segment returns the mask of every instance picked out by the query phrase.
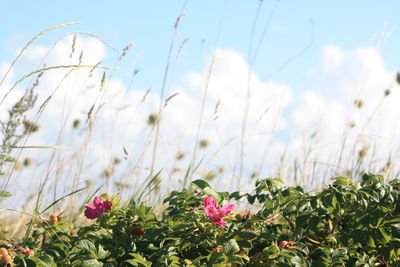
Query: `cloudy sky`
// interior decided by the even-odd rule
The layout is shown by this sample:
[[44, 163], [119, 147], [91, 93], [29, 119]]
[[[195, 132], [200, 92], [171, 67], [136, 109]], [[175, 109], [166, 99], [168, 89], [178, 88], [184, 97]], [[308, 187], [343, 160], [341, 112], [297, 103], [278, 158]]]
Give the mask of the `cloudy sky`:
[[[149, 174], [154, 159], [154, 170], [163, 170], [162, 176], [171, 181], [170, 186], [179, 186], [189, 165], [198, 167], [191, 178], [197, 178], [212, 172], [218, 176], [214, 181], [227, 190], [241, 189], [255, 172], [257, 177], [280, 176], [293, 182], [315, 186], [323, 181], [314, 179], [323, 175], [343, 175], [359, 168], [370, 167], [374, 171], [381, 171], [381, 167], [394, 161], [398, 155], [398, 127], [400, 95], [395, 73], [400, 69], [399, 1], [288, 1], [176, 1], [169, 1], [98, 1], [92, 4], [75, 1], [56, 2], [48, 1], [19, 3], [13, 2], [4, 3], [0, 20], [0, 79], [4, 76], [14, 58], [29, 40], [44, 29], [63, 23], [77, 21], [82, 22], [50, 31], [35, 41], [11, 69], [0, 89], [1, 99], [21, 76], [42, 67], [74, 64], [110, 66], [117, 69], [106, 71], [107, 80], [102, 84], [103, 70], [84, 68], [68, 73], [69, 69], [50, 70], [41, 77], [36, 91], [39, 95], [37, 106], [30, 112], [30, 119], [37, 120], [42, 130], [29, 136], [26, 145], [61, 146], [49, 165], [45, 163], [52, 151], [24, 151], [20, 158], [33, 157], [37, 166], [34, 173], [43, 181], [43, 173], [50, 173], [50, 177], [78, 177], [68, 186], [73, 187], [110, 172], [115, 182], [132, 184], [132, 177], [144, 177]], [[8, 95], [1, 107], [1, 119], [7, 119], [6, 110], [19, 98], [32, 81], [27, 79]], [[161, 96], [162, 102], [160, 129], [148, 124], [148, 116], [159, 112]], [[92, 131], [88, 131], [86, 121], [92, 107], [97, 112]], [[114, 167], [114, 157], [123, 158], [123, 167]], [[207, 140], [209, 145], [206, 149], [194, 145], [201, 140]], [[118, 60], [127, 44], [133, 44], [122, 60]], [[43, 113], [39, 112], [39, 106], [52, 96]], [[82, 121], [76, 130], [70, 127], [75, 120]], [[23, 181], [23, 175], [14, 172], [15, 181]], [[185, 155], [184, 160], [175, 160], [177, 152]], [[167, 62], [169, 70], [164, 87], [163, 82]], [[152, 153], [157, 132], [157, 152]], [[174, 25], [180, 15], [180, 20], [175, 32]], [[396, 174], [396, 166], [392, 166], [391, 172]]]

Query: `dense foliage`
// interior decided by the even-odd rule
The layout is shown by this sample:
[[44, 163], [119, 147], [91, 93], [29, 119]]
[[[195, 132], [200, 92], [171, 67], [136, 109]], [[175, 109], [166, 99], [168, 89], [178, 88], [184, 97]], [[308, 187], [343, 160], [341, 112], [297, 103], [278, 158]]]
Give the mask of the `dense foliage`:
[[[165, 208], [160, 215], [155, 210], [140, 203], [133, 203], [126, 207], [119, 207], [117, 196], [111, 199], [102, 195], [103, 203], [97, 198], [98, 204], [107, 205], [98, 215], [93, 224], [75, 229], [71, 222], [53, 216], [48, 222], [36, 221], [32, 233], [28, 237], [18, 241], [12, 240], [0, 240], [0, 251], [4, 265], [33, 266], [233, 266], [241, 265], [254, 266], [396, 266], [400, 259], [400, 180], [393, 180], [388, 183], [379, 175], [365, 174], [360, 184], [355, 185], [348, 178], [338, 177], [330, 184], [317, 193], [306, 193], [302, 187], [287, 187], [277, 178], [260, 179], [256, 183], [255, 193], [251, 194], [216, 192], [203, 180], [197, 180], [193, 182], [197, 190], [174, 191], [164, 200]], [[216, 201], [213, 212], [217, 212], [224, 207], [234, 208], [228, 204], [239, 200], [240, 205], [223, 218], [223, 224], [219, 218], [214, 220], [205, 204], [213, 200], [204, 201], [206, 196], [211, 197]], [[93, 209], [97, 208], [96, 204], [87, 206]], [[250, 210], [243, 210], [242, 205], [246, 206]]]

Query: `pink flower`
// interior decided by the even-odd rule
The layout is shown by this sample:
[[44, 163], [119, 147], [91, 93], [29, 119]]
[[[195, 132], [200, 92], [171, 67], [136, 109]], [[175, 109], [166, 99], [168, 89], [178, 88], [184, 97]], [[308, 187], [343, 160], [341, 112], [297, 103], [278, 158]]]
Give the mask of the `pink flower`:
[[109, 200], [105, 200], [103, 201], [100, 196], [96, 196], [94, 199], [93, 203], [94, 205], [89, 204], [85, 204], [86, 211], [85, 209], [84, 214], [88, 219], [95, 219], [101, 217], [103, 214], [111, 209], [111, 201]]
[[235, 207], [235, 205], [233, 204], [227, 204], [220, 208], [216, 203], [215, 199], [211, 197], [207, 196], [204, 199], [204, 210], [207, 216], [208, 216], [212, 223], [216, 224], [222, 227], [226, 227], [226, 222], [222, 218], [228, 216]]

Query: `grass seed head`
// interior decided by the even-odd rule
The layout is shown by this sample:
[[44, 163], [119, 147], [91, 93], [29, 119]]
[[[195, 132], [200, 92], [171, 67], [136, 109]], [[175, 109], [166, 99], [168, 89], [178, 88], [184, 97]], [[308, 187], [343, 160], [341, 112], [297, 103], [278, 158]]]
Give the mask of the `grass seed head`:
[[208, 147], [210, 144], [209, 140], [205, 139], [204, 139], [200, 141], [199, 144], [200, 148], [204, 149]]
[[26, 167], [30, 166], [32, 163], [32, 162], [31, 158], [25, 158], [23, 161], [23, 166]]
[[355, 100], [354, 101], [354, 106], [355, 104], [356, 108], [360, 108], [358, 109], [362, 108], [364, 103], [363, 102], [361, 99], [357, 99]]
[[74, 129], [78, 128], [81, 122], [79, 119], [75, 119], [73, 122], [73, 126], [72, 124], [73, 129]]
[[160, 116], [159, 114], [153, 113], [154, 114], [150, 114], [148, 118], [148, 123], [150, 126], [154, 126], [158, 124], [160, 120]]

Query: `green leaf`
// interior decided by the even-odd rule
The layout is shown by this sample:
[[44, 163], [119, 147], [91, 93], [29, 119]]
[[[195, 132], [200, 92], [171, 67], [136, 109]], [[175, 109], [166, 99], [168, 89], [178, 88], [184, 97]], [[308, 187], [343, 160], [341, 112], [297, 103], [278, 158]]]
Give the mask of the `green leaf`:
[[[207, 259], [208, 261], [208, 263], [219, 263], [223, 257], [223, 255], [221, 253], [213, 251], [213, 252], [210, 253]], [[215, 266], [214, 264], [213, 266]]]
[[256, 234], [252, 232], [246, 231], [241, 231], [243, 232], [239, 232], [238, 235], [241, 238], [247, 240], [251, 240], [257, 237], [257, 234]]
[[351, 184], [352, 184], [350, 179], [346, 177], [335, 177], [334, 180], [335, 180], [333, 184], [334, 185], [339, 186], [337, 185], [343, 186], [347, 186]]
[[302, 227], [306, 228], [308, 225], [307, 223], [310, 217], [310, 214], [308, 213], [303, 213], [298, 216], [297, 215], [296, 222], [296, 226], [298, 227]]
[[367, 245], [373, 248], [377, 247], [376, 246], [374, 239], [372, 236], [369, 236], [368, 238]]
[[89, 252], [93, 257], [97, 258], [97, 251], [95, 245], [89, 240], [80, 240], [77, 245], [78, 247], [83, 249]]
[[129, 263], [134, 266], [138, 266], [138, 263], [144, 266], [150, 266], [152, 265], [151, 262], [147, 261], [143, 256], [137, 253], [130, 253], [129, 255], [133, 256], [134, 258], [135, 259], [128, 260], [125, 262]]
[[383, 224], [395, 224], [400, 223], [400, 216], [396, 216], [398, 217], [394, 217], [389, 219], [385, 219], [383, 220]]
[[104, 248], [100, 245], [99, 244], [97, 251], [98, 260], [99, 259], [103, 259], [107, 257], [111, 254], [109, 251], [104, 250]]
[[103, 263], [100, 262], [94, 259], [90, 259], [88, 260], [84, 260], [80, 266], [83, 267], [98, 267], [103, 266]]
[[230, 239], [225, 245], [225, 253], [229, 255], [232, 255], [240, 251], [240, 248], [235, 239]]
[[384, 227], [379, 227], [378, 229], [380, 233], [385, 240], [386, 242], [390, 242], [391, 241], [391, 237], [389, 233], [388, 233]]
[[199, 179], [192, 182], [192, 184], [193, 184], [199, 188], [203, 193], [216, 199], [217, 202], [220, 202], [222, 199], [221, 195], [216, 192], [206, 181]]
[[197, 179], [199, 180], [192, 181], [192, 184], [196, 185], [198, 188], [202, 190], [208, 187], [211, 187], [207, 182], [201, 179]]
[[263, 255], [268, 258], [271, 259], [275, 258], [279, 255], [280, 251], [278, 246], [274, 243], [268, 247], [265, 247], [262, 251]]
[[53, 257], [47, 254], [43, 254], [45, 255], [39, 257], [42, 262], [45, 263], [45, 266], [54, 267], [57, 265], [55, 263]]

